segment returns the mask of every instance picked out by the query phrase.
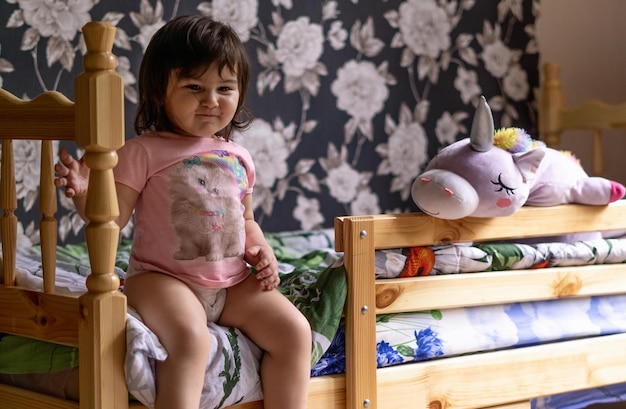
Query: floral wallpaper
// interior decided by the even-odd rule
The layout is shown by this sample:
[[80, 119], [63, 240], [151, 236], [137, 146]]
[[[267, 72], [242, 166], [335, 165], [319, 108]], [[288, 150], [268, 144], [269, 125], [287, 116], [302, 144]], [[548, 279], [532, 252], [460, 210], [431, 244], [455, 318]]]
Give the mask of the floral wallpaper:
[[[118, 58], [118, 71], [125, 80], [127, 138], [133, 137], [132, 124], [137, 98], [137, 74], [143, 52], [153, 33], [174, 15], [200, 13], [233, 25], [248, 49], [253, 69], [248, 104], [256, 118], [249, 129], [235, 138], [252, 152], [258, 172], [254, 203], [257, 220], [266, 231], [307, 230], [332, 226], [334, 216], [396, 212], [417, 211], [409, 196], [411, 183], [428, 161], [441, 147], [467, 136], [477, 98], [484, 94], [493, 110], [496, 127], [514, 125], [536, 134], [536, 109], [535, 94], [539, 79], [535, 23], [539, 10], [539, 0], [335, 0], [304, 1], [280, 0], [0, 0], [0, 85], [26, 100], [45, 90], [59, 90], [72, 98], [73, 78], [82, 71], [82, 55], [85, 49], [80, 34], [81, 27], [90, 20], [108, 20], [118, 28], [114, 51]], [[15, 142], [21, 240], [24, 244], [38, 241], [37, 181], [39, 170], [33, 159], [40, 149], [35, 142]], [[60, 242], [82, 241], [83, 224], [69, 200], [59, 195]], [[133, 234], [128, 228], [122, 234]]]

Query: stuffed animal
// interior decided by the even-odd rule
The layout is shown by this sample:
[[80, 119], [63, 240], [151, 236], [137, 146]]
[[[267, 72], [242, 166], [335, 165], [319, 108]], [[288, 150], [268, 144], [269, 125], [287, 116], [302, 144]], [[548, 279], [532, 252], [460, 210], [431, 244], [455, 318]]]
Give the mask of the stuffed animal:
[[422, 174], [417, 177], [412, 186], [412, 197], [417, 206], [426, 213], [442, 219], [456, 219], [468, 216], [483, 217], [509, 216], [524, 205], [550, 206], [568, 203], [595, 205], [604, 205], [622, 198], [626, 192], [626, 188], [621, 184], [604, 178], [588, 176], [573, 157], [557, 150], [549, 148], [539, 141], [532, 140], [521, 128], [502, 129], [495, 134], [492, 113], [484, 97], [481, 97], [474, 116], [470, 137], [458, 141], [442, 149], [429, 163]]

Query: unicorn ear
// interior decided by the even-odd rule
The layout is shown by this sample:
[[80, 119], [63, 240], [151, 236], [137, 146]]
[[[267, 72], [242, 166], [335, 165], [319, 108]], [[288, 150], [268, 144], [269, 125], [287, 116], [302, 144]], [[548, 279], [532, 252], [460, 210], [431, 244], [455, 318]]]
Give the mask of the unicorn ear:
[[474, 115], [470, 136], [470, 145], [473, 150], [480, 152], [486, 152], [493, 146], [494, 136], [494, 123], [491, 110], [484, 96], [481, 96]]
[[532, 181], [536, 175], [539, 167], [546, 155], [546, 149], [541, 146], [526, 152], [516, 153], [512, 155], [513, 160], [522, 175], [524, 183], [527, 183]]

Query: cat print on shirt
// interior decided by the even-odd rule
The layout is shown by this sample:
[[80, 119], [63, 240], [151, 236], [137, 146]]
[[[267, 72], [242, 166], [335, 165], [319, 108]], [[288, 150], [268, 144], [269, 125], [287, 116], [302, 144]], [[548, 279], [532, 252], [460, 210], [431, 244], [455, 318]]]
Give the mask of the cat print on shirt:
[[245, 171], [236, 158], [229, 157], [227, 152], [213, 152], [203, 155], [195, 155], [172, 167], [168, 176], [171, 221], [177, 237], [177, 246], [172, 257], [179, 260], [191, 260], [204, 257], [207, 261], [215, 261], [230, 257], [242, 257], [244, 251], [243, 206], [241, 202], [242, 192], [241, 186], [248, 185]]

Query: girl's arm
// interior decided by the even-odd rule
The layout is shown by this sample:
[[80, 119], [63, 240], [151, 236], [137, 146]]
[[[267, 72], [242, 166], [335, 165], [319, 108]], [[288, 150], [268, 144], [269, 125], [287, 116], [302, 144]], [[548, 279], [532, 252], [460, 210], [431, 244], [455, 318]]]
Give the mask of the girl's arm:
[[118, 202], [119, 209], [120, 213], [116, 221], [120, 229], [124, 228], [130, 219], [131, 216], [134, 209], [140, 193], [131, 188], [126, 185], [120, 183], [116, 183], [116, 187]]
[[278, 274], [278, 263], [271, 247], [268, 243], [260, 227], [254, 218], [252, 203], [252, 195], [249, 194], [244, 197], [243, 202], [245, 208], [244, 212], [246, 240], [245, 247], [246, 249], [244, 259], [257, 270], [257, 279], [259, 279], [264, 290], [270, 290], [275, 288], [279, 284], [280, 280]]

